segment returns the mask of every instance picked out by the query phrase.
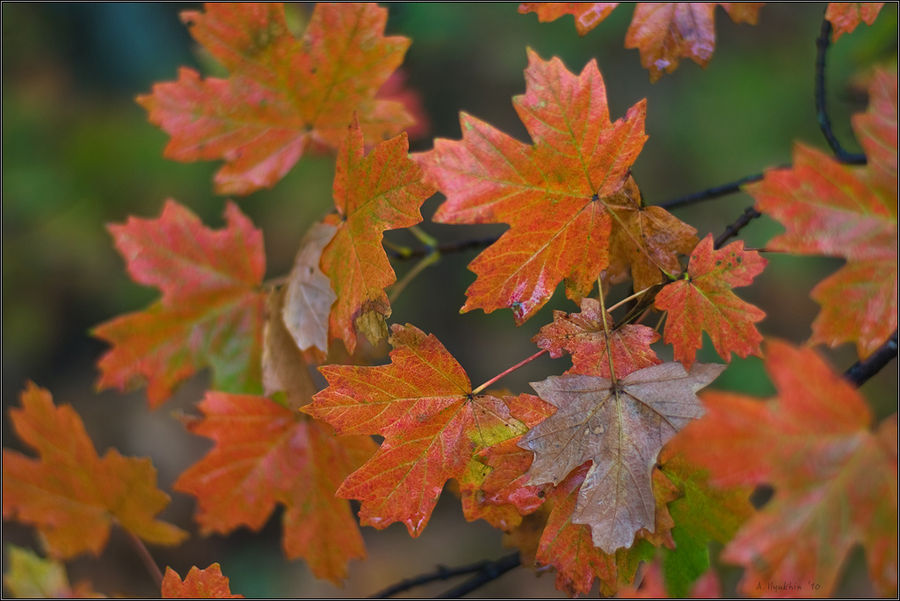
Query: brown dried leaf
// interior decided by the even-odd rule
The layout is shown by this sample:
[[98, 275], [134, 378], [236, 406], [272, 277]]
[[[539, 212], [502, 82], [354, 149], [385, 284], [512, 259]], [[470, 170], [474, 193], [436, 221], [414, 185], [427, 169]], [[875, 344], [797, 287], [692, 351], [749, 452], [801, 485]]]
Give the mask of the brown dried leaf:
[[280, 391], [286, 392], [288, 404], [291, 408], [296, 409], [310, 402], [317, 389], [309, 371], [308, 364], [303, 354], [297, 346], [294, 339], [282, 319], [285, 296], [284, 288], [271, 292], [267, 300], [267, 320], [264, 328], [262, 362], [262, 375], [264, 391], [267, 396]]
[[288, 279], [282, 313], [284, 324], [300, 350], [306, 350], [314, 347], [324, 353], [328, 352], [328, 318], [331, 306], [336, 298], [328, 278], [320, 269], [319, 264], [323, 249], [333, 237], [337, 228], [333, 225], [324, 223], [315, 223], [306, 233], [301, 241], [294, 265]]
[[586, 461], [594, 462], [580, 489], [572, 522], [591, 526], [594, 545], [609, 553], [632, 544], [635, 533], [644, 528], [652, 532], [655, 528], [656, 501], [653, 494], [651, 475], [658, 454], [663, 445], [687, 423], [703, 415], [703, 408], [695, 393], [713, 381], [726, 366], [718, 364], [695, 364], [688, 373], [680, 363], [671, 362], [638, 370], [612, 384], [608, 379], [596, 376], [568, 375], [552, 377], [532, 385], [542, 399], [557, 407], [558, 411], [525, 435], [519, 446], [534, 451], [535, 458], [530, 470], [530, 484], [559, 483], [571, 472]]

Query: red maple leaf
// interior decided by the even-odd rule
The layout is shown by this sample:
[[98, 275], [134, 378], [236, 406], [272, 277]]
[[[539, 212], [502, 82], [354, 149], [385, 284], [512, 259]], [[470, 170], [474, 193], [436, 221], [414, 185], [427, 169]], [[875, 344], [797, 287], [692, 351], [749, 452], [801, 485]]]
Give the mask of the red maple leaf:
[[334, 498], [335, 492], [344, 477], [364, 462], [373, 453], [374, 445], [369, 437], [355, 436], [336, 438], [327, 426], [280, 405], [264, 397], [208, 392], [199, 406], [205, 417], [188, 424], [191, 432], [214, 439], [216, 445], [205, 457], [185, 471], [174, 484], [175, 490], [195, 495], [198, 505], [196, 519], [204, 533], [227, 533], [242, 525], [258, 531], [278, 504], [284, 505], [283, 524], [283, 547], [288, 559], [304, 557], [314, 575], [339, 583], [346, 575], [346, 564], [352, 558], [365, 558], [365, 548], [348, 502]]
[[647, 138], [643, 129], [646, 102], [642, 101], [631, 107], [624, 118], [610, 122], [604, 82], [594, 61], [589, 62], [580, 75], [571, 74], [557, 57], [545, 62], [529, 49], [529, 67], [525, 70], [526, 94], [513, 98], [513, 104], [535, 143], [531, 147], [468, 115], [461, 112], [462, 141], [436, 139], [434, 150], [419, 156], [424, 168], [448, 199], [436, 212], [434, 221], [450, 223], [507, 223], [512, 227], [468, 265], [479, 276], [467, 291], [468, 300], [461, 310], [511, 308], [518, 325], [528, 319], [549, 299], [558, 283], [565, 278], [567, 295], [577, 301], [588, 293], [602, 270], [609, 264], [609, 240], [615, 209], [633, 209], [638, 201], [623, 192], [629, 170]]
[[174, 386], [203, 367], [212, 367], [214, 387], [230, 391], [247, 391], [259, 389], [261, 338], [265, 297], [259, 289], [266, 268], [262, 235], [234, 204], [229, 203], [225, 212], [227, 228], [217, 231], [206, 228], [192, 212], [173, 200], [167, 200], [159, 219], [129, 218], [125, 225], [108, 225], [117, 248], [126, 260], [129, 274], [138, 283], [159, 288], [163, 297], [144, 311], [120, 316], [94, 328], [92, 334], [114, 345], [97, 363], [101, 373], [97, 387], [125, 389], [140, 381], [146, 381], [148, 401], [155, 408], [170, 396]]
[[[723, 7], [735, 23], [756, 23], [759, 9], [765, 3], [682, 3], [678, 2], [664, 3], [643, 2], [636, 4], [634, 14], [625, 39], [625, 47], [639, 49], [642, 65], [650, 71], [650, 78], [654, 83], [665, 72], [673, 72], [677, 67], [681, 58], [689, 58], [703, 67], [707, 66], [715, 47], [714, 11], [717, 4]], [[522, 3], [519, 7], [519, 13], [536, 12], [540, 22], [549, 22], [567, 14], [573, 14], [579, 35], [584, 35], [605, 19], [619, 3]]]
[[880, 71], [875, 74], [870, 91], [870, 107], [867, 113], [853, 116], [853, 126], [870, 162], [866, 167], [845, 166], [818, 151], [800, 144], [795, 145], [793, 168], [766, 171], [764, 181], [746, 186], [756, 200], [757, 209], [782, 223], [787, 231], [768, 242], [767, 248], [795, 253], [844, 257], [848, 264], [815, 286], [810, 296], [823, 307], [812, 326], [812, 342], [835, 346], [848, 341], [856, 343], [859, 356], [865, 358], [881, 345], [897, 327], [897, 79], [895, 74]]
[[832, 41], [836, 41], [841, 35], [854, 31], [861, 21], [872, 26], [885, 2], [848, 2], [844, 3], [830, 2], [826, 10], [825, 17], [833, 25]]
[[754, 324], [766, 317], [763, 311], [739, 298], [732, 292], [732, 288], [749, 285], [755, 276], [761, 273], [768, 262], [755, 251], [744, 251], [742, 241], [734, 242], [718, 250], [714, 250], [712, 236], [708, 234], [692, 252], [688, 270], [684, 277], [665, 286], [655, 297], [655, 307], [668, 312], [665, 330], [665, 342], [673, 344], [675, 358], [689, 368], [702, 344], [702, 330], [707, 332], [720, 356], [729, 361], [732, 351], [742, 357], [752, 354], [759, 355], [762, 338]]
[[214, 177], [217, 191], [223, 194], [244, 194], [275, 185], [311, 145], [337, 147], [355, 110], [367, 139], [372, 141], [397, 133], [414, 122], [400, 101], [375, 98], [378, 91], [401, 63], [411, 40], [400, 36], [383, 36], [388, 11], [374, 4], [318, 3], [300, 40], [289, 32], [282, 3], [206, 3], [205, 12], [185, 11], [182, 15], [195, 39], [230, 71], [230, 78], [202, 78], [194, 69], [180, 68], [178, 81], [155, 84], [151, 93], [136, 99], [148, 112], [150, 120], [172, 136], [164, 154], [169, 158], [182, 161], [223, 159], [227, 162]]
[[339, 434], [378, 434], [385, 438], [375, 456], [346, 479], [337, 491], [338, 496], [363, 501], [359, 515], [362, 524], [383, 528], [397, 521], [404, 523], [412, 536], [417, 536], [426, 525], [444, 484], [450, 478], [462, 478], [470, 462], [477, 452], [497, 442], [525, 432], [526, 426], [512, 416], [504, 400], [488, 394], [474, 395], [465, 371], [436, 338], [412, 326], [395, 324], [392, 328], [390, 364], [372, 367], [328, 365], [319, 368], [330, 386], [314, 396], [314, 401], [302, 410], [333, 425]]
[[626, 324], [614, 329], [612, 316], [608, 313], [604, 322], [599, 301], [591, 298], [584, 298], [581, 304], [582, 312], [569, 314], [554, 310], [554, 322], [543, 327], [533, 339], [538, 346], [549, 351], [551, 357], [560, 357], [565, 351], [572, 356], [572, 367], [564, 373], [610, 377], [610, 361], [617, 377], [623, 377], [639, 369], [661, 363], [650, 346], [659, 339], [659, 335], [651, 328], [641, 325]]
[[578, 513], [576, 507], [589, 466], [583, 465], [571, 472], [547, 497], [550, 508], [535, 554], [535, 565], [551, 565], [557, 570], [556, 587], [572, 596], [589, 593], [595, 579], [599, 581], [601, 596], [613, 596], [622, 584], [630, 583], [641, 560], [645, 560], [652, 556], [655, 550], [652, 545], [672, 545], [669, 533], [673, 523], [666, 507], [667, 503], [674, 499], [676, 491], [659, 470], [654, 470], [653, 481], [657, 527], [654, 532], [642, 530], [637, 541], [629, 549], [621, 549], [609, 554], [593, 544], [590, 526], [574, 522], [574, 517]]
[[22, 409], [10, 409], [10, 419], [19, 438], [38, 453], [39, 460], [8, 449], [2, 449], [3, 517], [34, 525], [41, 534], [51, 556], [66, 559], [88, 551], [97, 556], [106, 545], [111, 525], [115, 523], [147, 542], [165, 545], [177, 545], [188, 535], [185, 531], [153, 517], [168, 505], [170, 497], [156, 487], [156, 472], [149, 459], [124, 457], [113, 448], [100, 458], [77, 413], [69, 405], [55, 406], [49, 392], [29, 382], [21, 396]]
[[779, 395], [768, 403], [733, 393], [710, 392], [704, 395], [707, 416], [686, 427], [671, 443], [672, 449], [684, 453], [689, 460], [710, 471], [712, 483], [754, 485], [769, 482], [775, 489], [775, 497], [741, 528], [723, 552], [722, 559], [747, 568], [739, 590], [748, 595], [772, 594], [768, 589], [757, 587], [758, 583], [799, 583], [795, 595], [828, 596], [833, 592], [841, 566], [854, 544], [863, 544], [873, 581], [883, 595], [897, 594], [897, 415], [885, 420], [873, 434], [871, 413], [860, 393], [836, 373], [810, 348], [796, 348], [779, 341], [768, 341], [765, 364]]
[[338, 297], [329, 314], [331, 334], [341, 338], [350, 354], [356, 349], [357, 330], [361, 331], [373, 342], [380, 340], [386, 328], [383, 320], [392, 313], [384, 289], [397, 280], [380, 240], [385, 230], [411, 226], [421, 221], [420, 206], [436, 190], [423, 182], [421, 167], [408, 157], [408, 141], [405, 133], [377, 145], [369, 154], [364, 156], [363, 134], [355, 120], [348, 129], [338, 154], [333, 193], [338, 214], [326, 220], [338, 228], [322, 253], [321, 262], [322, 269]]
[[214, 563], [205, 569], [200, 569], [195, 566], [191, 567], [183, 582], [177, 573], [171, 567], [167, 567], [161, 586], [161, 593], [163, 598], [243, 598], [243, 595], [230, 593], [229, 579], [223, 575], [219, 563]]

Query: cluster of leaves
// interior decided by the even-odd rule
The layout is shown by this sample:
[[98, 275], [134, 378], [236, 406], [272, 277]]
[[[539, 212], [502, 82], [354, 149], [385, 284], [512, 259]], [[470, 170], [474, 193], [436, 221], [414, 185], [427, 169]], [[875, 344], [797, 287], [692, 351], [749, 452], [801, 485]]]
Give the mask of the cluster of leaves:
[[[134, 281], [160, 289], [161, 298], [145, 310], [115, 318], [93, 331], [112, 346], [100, 361], [100, 388], [145, 386], [151, 408], [166, 402], [179, 382], [209, 367], [213, 384], [185, 426], [216, 444], [173, 485], [197, 499], [196, 520], [203, 533], [261, 528], [278, 504], [283, 505], [283, 547], [287, 558], [304, 558], [316, 576], [341, 582], [349, 560], [366, 554], [348, 499], [360, 501], [359, 522], [378, 528], [402, 522], [413, 537], [423, 532], [447, 480], [456, 479], [466, 519], [484, 519], [504, 532], [528, 566], [555, 568], [558, 588], [572, 594], [587, 593], [597, 580], [603, 594], [632, 592], [639, 564], [650, 561], [648, 587], [660, 573], [670, 594], [718, 590], [708, 554], [711, 540], [727, 545], [720, 559], [747, 567], [741, 591], [758, 595], [757, 583], [788, 579], [822, 586], [805, 594], [828, 595], [851, 544], [863, 543], [878, 590], [896, 591], [896, 577], [896, 415], [870, 433], [871, 418], [862, 398], [811, 351], [771, 340], [764, 355], [780, 396], [767, 404], [721, 393], [697, 398], [726, 366], [695, 362], [705, 331], [721, 358], [763, 356], [762, 311], [734, 294], [763, 271], [767, 261], [740, 241], [721, 247], [660, 207], [645, 206], [630, 169], [646, 141], [644, 100], [613, 122], [598, 64], [591, 60], [578, 75], [529, 49], [524, 92], [512, 102], [533, 143], [524, 143], [462, 112], [462, 140], [435, 139], [433, 151], [408, 156], [409, 110], [385, 91], [410, 42], [383, 35], [387, 11], [372, 4], [317, 4], [301, 38], [291, 33], [280, 4], [214, 4], [183, 14], [194, 38], [229, 70], [229, 79], [203, 78], [190, 68], [137, 100], [171, 137], [165, 155], [178, 160], [224, 159], [214, 182], [219, 193], [242, 194], [276, 184], [306, 151], [335, 149], [334, 212], [308, 228], [287, 279], [266, 284], [262, 233], [230, 202], [223, 230], [210, 230], [185, 206], [169, 199], [157, 219], [134, 218], [108, 227]], [[813, 326], [812, 343], [856, 342], [861, 358], [873, 353], [896, 329], [897, 77], [879, 70], [872, 80], [869, 111], [853, 122], [869, 164], [851, 168], [799, 144], [792, 168], [768, 171], [763, 181], [748, 188], [759, 208], [788, 229], [769, 249], [841, 256], [849, 263], [812, 292], [824, 308]], [[410, 324], [387, 326], [395, 274], [381, 242], [384, 230], [415, 227], [423, 219], [419, 208], [437, 190], [446, 197], [432, 220], [457, 224], [502, 223], [510, 227], [468, 265], [476, 275], [462, 311], [510, 309], [518, 325], [534, 316], [561, 283], [580, 312], [557, 311], [533, 340], [543, 353], [571, 356], [571, 369], [531, 385], [537, 395], [489, 391], [491, 381], [477, 387], [439, 340]], [[11, 418], [21, 439], [38, 451], [38, 460], [4, 449], [3, 516], [36, 526], [53, 558], [100, 552], [113, 522], [150, 544], [178, 544], [186, 533], [153, 517], [167, 504], [149, 460], [97, 455], [77, 415], [68, 407], [54, 407], [49, 393], [29, 384]], [[626, 40], [656, 79], [686, 56], [704, 65], [713, 52], [713, 5], [639, 4]], [[163, 596], [231, 596], [227, 581], [216, 564], [181, 579], [170, 567], [161, 582]], [[572, 12], [583, 35], [616, 4], [521, 6], [547, 21]], [[675, 361], [662, 362], [653, 346], [661, 335], [641, 321], [659, 311]], [[376, 344], [388, 335], [391, 348], [388, 365], [367, 365], [361, 336]], [[58, 592], [70, 590], [59, 566], [30, 556]], [[776, 497], [758, 511], [748, 501], [752, 485], [776, 485]], [[721, 3], [735, 21], [755, 22], [760, 5]], [[629, 280], [635, 294], [607, 308], [608, 288]], [[852, 28], [848, 11], [834, 12], [835, 35]], [[310, 371], [316, 365], [328, 386], [318, 392]], [[863, 7], [856, 16], [871, 22], [878, 10]]]

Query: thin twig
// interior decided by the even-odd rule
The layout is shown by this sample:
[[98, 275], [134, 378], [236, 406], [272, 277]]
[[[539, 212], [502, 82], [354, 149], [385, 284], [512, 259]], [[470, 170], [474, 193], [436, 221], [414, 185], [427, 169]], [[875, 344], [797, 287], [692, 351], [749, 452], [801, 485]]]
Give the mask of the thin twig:
[[827, 19], [823, 18], [820, 34], [816, 41], [817, 51], [815, 69], [815, 103], [817, 120], [821, 130], [834, 154], [839, 161], [849, 164], [866, 164], [866, 158], [864, 154], [856, 154], [847, 152], [837, 139], [832, 130], [831, 122], [827, 113], [826, 102], [825, 68], [827, 50], [830, 44], [830, 38], [832, 31], [832, 25]]
[[724, 232], [715, 239], [714, 248], [719, 249], [726, 241], [735, 236], [748, 224], [753, 220], [763, 215], [752, 206], [748, 206], [744, 211], [740, 217], [728, 226]]
[[867, 381], [876, 374], [893, 359], [898, 355], [898, 333], [896, 329], [891, 337], [880, 347], [866, 359], [858, 361], [844, 372], [844, 377], [858, 387], [863, 385]]
[[756, 173], [722, 185], [716, 186], [690, 194], [660, 203], [655, 205], [669, 210], [698, 202], [723, 196], [740, 191], [741, 186], [748, 183], [759, 181], [764, 177], [764, 173]]
[[435, 596], [434, 598], [458, 598], [498, 578], [521, 564], [520, 554], [517, 550], [516, 552], [500, 558], [494, 561], [488, 562], [480, 569], [476, 575], [457, 586], [448, 590], [441, 594]]
[[450, 242], [433, 247], [424, 247], [410, 250], [408, 253], [403, 253], [397, 252], [391, 249], [386, 249], [387, 254], [394, 259], [405, 260], [422, 257], [427, 255], [436, 249], [439, 253], [443, 254], [467, 251], [467, 250], [486, 247], [496, 242], [499, 236], [489, 237], [491, 238], [474, 239]]
[[420, 586], [437, 581], [446, 580], [458, 576], [481, 571], [487, 569], [496, 562], [488, 560], [482, 560], [471, 564], [450, 568], [442, 565], [438, 565], [435, 571], [402, 580], [370, 596], [369, 598], [387, 598], [415, 587]]
[[157, 589], [161, 590], [163, 578], [163, 575], [158, 565], [141, 539], [129, 530], [123, 527], [122, 529], [144, 564], [148, 572], [155, 582]]

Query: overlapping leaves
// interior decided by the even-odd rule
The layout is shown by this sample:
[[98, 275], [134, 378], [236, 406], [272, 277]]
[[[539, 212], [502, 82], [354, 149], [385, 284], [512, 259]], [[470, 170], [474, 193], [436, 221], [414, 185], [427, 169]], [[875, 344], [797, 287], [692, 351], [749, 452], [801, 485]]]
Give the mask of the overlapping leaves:
[[246, 194], [279, 181], [309, 147], [317, 146], [336, 148], [344, 137], [344, 129], [356, 111], [367, 140], [374, 141], [399, 132], [414, 122], [401, 102], [375, 97], [402, 61], [410, 40], [401, 36], [383, 36], [388, 11], [370, 3], [317, 3], [302, 38], [297, 38], [289, 31], [282, 3], [208, 3], [203, 11], [185, 11], [182, 15], [195, 39], [229, 70], [230, 78], [203, 78], [191, 68], [180, 68], [178, 81], [156, 84], [151, 94], [138, 97], [138, 102], [148, 111], [150, 120], [172, 136], [164, 155], [180, 161], [224, 159], [226, 163], [215, 175], [216, 190], [224, 194]]
[[341, 480], [369, 458], [375, 446], [368, 437], [354, 436], [336, 438], [327, 426], [263, 397], [209, 392], [199, 406], [205, 417], [189, 423], [191, 432], [214, 439], [216, 445], [205, 457], [182, 473], [174, 485], [175, 490], [195, 495], [198, 505], [195, 518], [204, 533], [227, 533], [240, 526], [260, 530], [278, 503], [283, 505], [283, 547], [288, 558], [304, 557], [315, 576], [338, 582], [345, 578], [348, 559], [366, 557], [363, 542], [348, 502], [333, 497]]
[[513, 417], [504, 399], [486, 394], [473, 395], [469, 379], [463, 369], [436, 338], [412, 326], [395, 324], [392, 328], [390, 364], [372, 367], [327, 365], [319, 368], [328, 381], [328, 387], [315, 395], [313, 404], [303, 407], [304, 411], [331, 424], [339, 434], [377, 434], [384, 437], [378, 453], [344, 480], [337, 492], [339, 496], [363, 501], [359, 514], [362, 523], [379, 528], [398, 522], [404, 523], [412, 536], [417, 536], [426, 525], [443, 486], [449, 478], [462, 478], [469, 463], [478, 451], [525, 431], [525, 425]]
[[629, 195], [625, 187], [629, 170], [647, 138], [643, 131], [645, 101], [632, 106], [624, 118], [610, 122], [604, 82], [593, 60], [577, 76], [567, 71], [558, 57], [546, 62], [529, 49], [529, 65], [526, 70], [526, 94], [514, 98], [514, 106], [535, 143], [529, 146], [462, 112], [460, 120], [463, 134], [462, 141], [437, 139], [433, 150], [419, 157], [428, 174], [447, 197], [433, 219], [449, 223], [509, 223], [510, 229], [468, 266], [479, 276], [469, 289], [463, 311], [480, 308], [486, 312], [505, 307], [512, 308], [517, 324], [527, 320], [547, 301], [560, 281], [566, 279], [567, 294], [577, 301], [588, 293], [602, 270], [609, 265], [610, 235], [617, 210], [636, 209], [641, 201]]
[[757, 515], [744, 525], [725, 549], [721, 559], [746, 567], [740, 590], [747, 595], [768, 594], [757, 584], [790, 582], [802, 587], [792, 592], [800, 596], [830, 596], [842, 565], [855, 543], [864, 545], [871, 578], [883, 595], [897, 594], [897, 424], [895, 415], [883, 421], [873, 433], [871, 412], [859, 392], [837, 374], [811, 349], [798, 349], [778, 340], [768, 342], [765, 365], [778, 391], [778, 397], [766, 402], [731, 393], [708, 393], [703, 397], [708, 415], [687, 427], [672, 444], [692, 462], [709, 470], [713, 483], [751, 486], [767, 482], [775, 487], [775, 496]]

